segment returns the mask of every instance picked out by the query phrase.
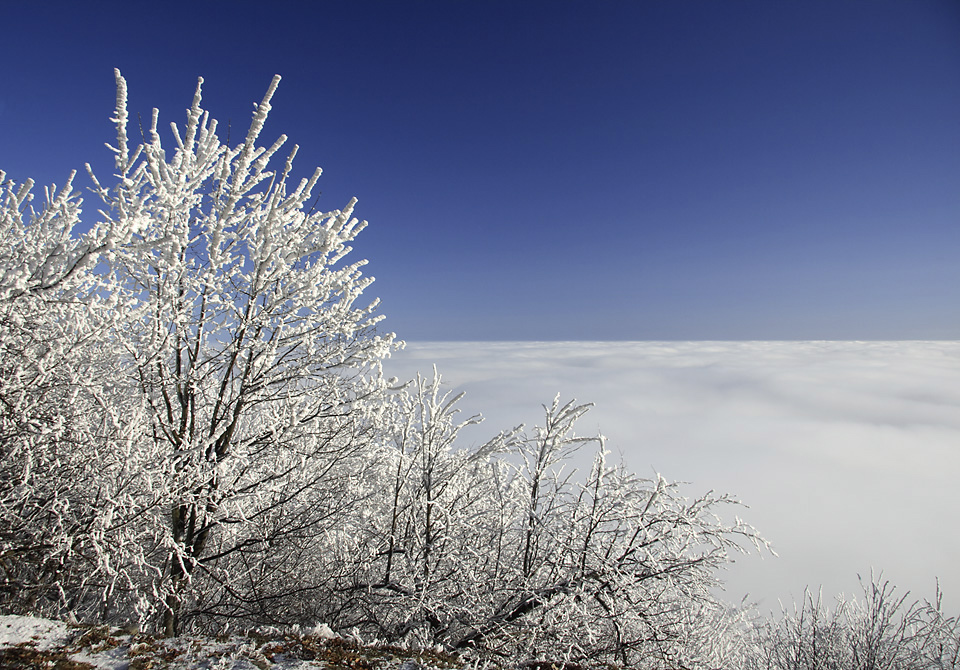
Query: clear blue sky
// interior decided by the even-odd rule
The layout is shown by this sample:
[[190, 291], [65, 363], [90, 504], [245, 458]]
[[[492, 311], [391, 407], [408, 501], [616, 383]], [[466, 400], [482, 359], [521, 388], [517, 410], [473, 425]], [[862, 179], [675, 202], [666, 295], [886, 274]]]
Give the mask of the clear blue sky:
[[355, 195], [370, 226], [355, 244], [377, 281], [369, 291], [383, 299], [384, 326], [406, 340], [745, 339], [960, 339], [960, 3], [923, 1], [525, 2], [197, 2], [7, 2], [0, 12], [0, 166], [13, 178], [62, 183], [69, 171], [91, 161], [101, 175], [109, 175], [114, 66], [129, 80], [132, 113], [161, 109], [161, 122], [182, 121], [198, 76], [204, 76], [204, 106], [239, 138], [274, 72], [284, 76], [264, 136], [287, 134], [300, 145], [299, 170], [323, 166], [321, 207], [338, 208]]

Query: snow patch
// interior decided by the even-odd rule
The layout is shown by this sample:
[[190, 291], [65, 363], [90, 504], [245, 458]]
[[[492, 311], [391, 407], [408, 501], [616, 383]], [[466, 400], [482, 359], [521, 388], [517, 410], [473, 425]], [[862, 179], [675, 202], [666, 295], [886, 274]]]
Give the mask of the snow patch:
[[14, 646], [24, 643], [30, 643], [39, 650], [50, 650], [66, 644], [73, 636], [71, 630], [67, 624], [37, 617], [27, 616], [1, 615], [0, 620], [0, 647], [7, 647]]

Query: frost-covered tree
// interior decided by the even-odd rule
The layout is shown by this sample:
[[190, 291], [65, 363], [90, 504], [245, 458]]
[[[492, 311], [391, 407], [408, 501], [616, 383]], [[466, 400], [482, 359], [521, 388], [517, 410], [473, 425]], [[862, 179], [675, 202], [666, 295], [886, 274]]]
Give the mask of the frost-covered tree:
[[872, 576], [869, 582], [861, 580], [862, 598], [837, 597], [832, 609], [819, 596], [815, 599], [807, 592], [803, 601], [790, 612], [784, 612], [778, 620], [768, 622], [759, 628], [754, 653], [744, 658], [744, 667], [772, 670], [941, 670], [960, 667], [960, 624], [957, 617], [947, 617], [942, 610], [942, 594], [938, 586], [934, 602], [909, 601], [909, 592], [898, 595], [896, 588], [880, 576]]
[[352, 241], [366, 224], [351, 217], [355, 200], [342, 210], [314, 213], [308, 208], [320, 171], [289, 186], [296, 145], [275, 169], [270, 164], [287, 140], [283, 135], [268, 148], [256, 146], [280, 78], [276, 76], [255, 112], [244, 142], [229, 148], [217, 137], [217, 123], [202, 109], [199, 83], [183, 129], [171, 124], [176, 145], [168, 157], [158, 130], [158, 112], [154, 110], [146, 142], [131, 151], [127, 131], [126, 84], [117, 72], [116, 187], [96, 189], [105, 204], [102, 226], [130, 230], [130, 238], [106, 255], [105, 299], [127, 314], [117, 334], [125, 350], [121, 368], [149, 409], [149, 444], [156, 457], [156, 481], [163, 491], [165, 565], [156, 589], [165, 595], [165, 632], [175, 633], [184, 598], [191, 587], [209, 601], [208, 587], [242, 609], [255, 609], [262, 594], [241, 592], [236, 571], [263, 560], [275, 560], [280, 549], [320, 533], [330, 502], [342, 496], [343, 467], [351, 465], [366, 443], [370, 428], [362, 404], [379, 389], [378, 362], [388, 352], [393, 336], [375, 333], [377, 301], [358, 307], [357, 300], [373, 279], [360, 275], [365, 261], [345, 262]]
[[479, 415], [460, 420], [457, 404], [463, 394], [453, 395], [441, 389], [441, 376], [434, 371], [433, 379], [418, 378], [394, 392], [381, 418], [382, 449], [378, 466], [379, 495], [371, 504], [371, 518], [358, 534], [365, 539], [358, 548], [356, 577], [345, 590], [356, 603], [354, 618], [344, 622], [353, 625], [367, 624], [376, 636], [420, 644], [448, 643], [458, 621], [477, 614], [472, 611], [482, 600], [476, 594], [489, 586], [500, 557], [494, 538], [503, 532], [500, 503], [506, 467], [495, 457], [510, 449], [515, 431], [505, 431], [474, 450], [461, 448], [456, 442], [462, 430], [481, 421]]
[[[0, 259], [0, 305], [4, 330], [1, 391], [5, 537], [17, 537], [19, 526], [33, 525], [56, 539], [39, 542], [52, 556], [69, 554], [54, 545], [86, 539], [106, 579], [98, 596], [104, 607], [134, 608], [143, 617], [161, 611], [166, 633], [176, 633], [183, 615], [267, 617], [268, 603], [303, 585], [292, 573], [312, 540], [340, 522], [335, 513], [367, 494], [368, 485], [351, 480], [373, 435], [369, 412], [380, 389], [379, 360], [389, 352], [394, 336], [375, 332], [377, 302], [361, 306], [357, 300], [373, 279], [361, 275], [363, 261], [347, 262], [351, 242], [366, 225], [351, 216], [355, 200], [342, 210], [314, 213], [309, 205], [320, 171], [289, 185], [296, 147], [274, 168], [270, 164], [287, 140], [283, 136], [267, 148], [257, 145], [279, 77], [272, 82], [241, 145], [229, 147], [217, 137], [217, 123], [202, 109], [199, 83], [183, 128], [171, 124], [175, 146], [168, 154], [161, 140], [156, 109], [144, 142], [133, 149], [127, 131], [127, 84], [117, 71], [115, 175], [111, 185], [90, 174], [104, 207], [86, 235], [76, 235], [81, 204], [68, 187], [52, 194], [40, 212], [27, 209], [30, 187], [5, 182]], [[51, 495], [36, 494], [37, 510], [13, 505], [42, 459]], [[102, 511], [65, 529], [51, 509], [75, 509], [83, 498]], [[73, 459], [90, 470], [88, 480], [57, 492], [57, 481], [79, 481], [49, 464], [64, 466]], [[3, 546], [0, 550], [8, 565], [23, 548]], [[114, 544], [103, 535], [122, 533], [137, 541]], [[64, 594], [62, 606], [75, 606], [78, 594]], [[60, 443], [70, 438], [69, 458]]]
[[911, 656], [918, 667], [931, 668], [938, 670], [955, 670], [960, 667], [960, 616], [948, 616], [943, 609], [943, 594], [938, 583], [933, 600], [918, 606], [918, 622], [910, 641]]
[[3, 191], [0, 201], [0, 562], [5, 607], [51, 612], [63, 607], [74, 608], [91, 593], [96, 602], [119, 578], [105, 552], [103, 539], [116, 517], [117, 497], [109, 495], [106, 483], [116, 463], [111, 451], [130, 437], [115, 419], [122, 413], [130, 422], [137, 412], [122, 396], [112, 396], [109, 387], [116, 374], [115, 339], [111, 336], [118, 314], [98, 309], [93, 297], [100, 288], [99, 278], [92, 270], [103, 252], [115, 244], [123, 232], [102, 226], [78, 235], [82, 200], [72, 191], [73, 174], [62, 189], [47, 188], [44, 204], [34, 209], [31, 181], [17, 186], [0, 172]]
[[736, 501], [727, 496], [710, 493], [689, 499], [677, 483], [640, 478], [622, 465], [609, 466], [602, 437], [593, 438], [596, 449], [592, 467], [583, 477], [570, 474], [572, 448], [588, 443], [574, 433], [575, 423], [590, 407], [556, 401], [546, 409], [545, 422], [521, 442], [522, 463], [518, 470], [520, 513], [514, 524], [516, 554], [512, 579], [501, 587], [495, 614], [459, 640], [457, 646], [481, 645], [496, 648], [518, 648], [524, 653], [548, 658], [561, 653], [573, 660], [616, 662], [639, 668], [679, 662], [691, 627], [688, 613], [711, 605], [719, 571], [733, 553], [767, 546], [754, 529], [737, 519], [726, 522], [718, 512]]
[[848, 667], [850, 662], [847, 645], [848, 630], [844, 619], [847, 603], [840, 600], [832, 610], [824, 602], [820, 593], [814, 598], [810, 591], [805, 591], [802, 601], [792, 612], [784, 612], [776, 624], [768, 623], [764, 632], [765, 640], [759, 650], [759, 657], [756, 664], [760, 667], [788, 670], [838, 670]]
[[[457, 420], [457, 397], [443, 392], [437, 375], [431, 382], [420, 379], [396, 395], [380, 467], [381, 491], [368, 505], [373, 512], [364, 541], [356, 547], [357, 579], [347, 587], [353, 601], [345, 603], [336, 625], [358, 629], [378, 638], [513, 658], [624, 663], [636, 668], [699, 658], [700, 651], [721, 657], [720, 644], [692, 643], [697, 634], [715, 630], [706, 623], [721, 619], [710, 589], [716, 584], [716, 572], [742, 544], [764, 546], [754, 530], [739, 522], [725, 523], [715, 513], [733, 500], [723, 496], [684, 497], [677, 484], [640, 479], [621, 466], [608, 466], [602, 438], [583, 438], [573, 428], [590, 406], [556, 401], [545, 409], [545, 423], [527, 432], [511, 430], [476, 448], [460, 447], [457, 438], [476, 418]], [[591, 469], [580, 474], [574, 466], [591, 443], [596, 449]]]

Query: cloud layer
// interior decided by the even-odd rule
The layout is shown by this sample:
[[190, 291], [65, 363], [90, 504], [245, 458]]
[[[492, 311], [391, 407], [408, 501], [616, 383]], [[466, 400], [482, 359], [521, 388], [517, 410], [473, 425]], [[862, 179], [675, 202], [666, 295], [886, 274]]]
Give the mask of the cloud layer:
[[767, 611], [799, 599], [806, 585], [827, 595], [858, 593], [857, 573], [868, 579], [871, 568], [916, 597], [931, 597], [937, 576], [946, 593], [944, 602], [954, 610], [960, 608], [960, 536], [955, 531], [960, 500], [960, 342], [457, 342], [453, 343], [413, 343], [386, 363], [386, 373], [403, 379], [431, 372], [434, 363], [450, 387], [466, 391], [462, 411], [483, 414], [487, 420], [466, 437], [480, 442], [500, 429], [520, 423], [535, 424], [555, 394], [597, 404], [578, 426], [583, 435], [600, 430], [608, 439], [608, 447], [640, 475], [659, 472], [669, 479], [688, 481], [691, 494], [712, 489], [737, 495], [749, 508], [738, 513], [771, 540], [780, 558], [743, 557], [727, 572], [727, 598], [737, 600], [748, 594]]

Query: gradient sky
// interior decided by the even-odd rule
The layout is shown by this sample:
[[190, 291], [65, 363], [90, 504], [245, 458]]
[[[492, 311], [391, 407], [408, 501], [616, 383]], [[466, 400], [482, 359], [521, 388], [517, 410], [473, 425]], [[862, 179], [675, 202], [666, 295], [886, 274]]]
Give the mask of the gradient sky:
[[300, 146], [299, 171], [323, 166], [321, 207], [334, 210], [356, 195], [359, 215], [372, 223], [356, 243], [356, 255], [369, 259], [389, 329], [408, 340], [867, 339], [958, 339], [960, 327], [960, 5], [952, 1], [516, 2], [358, 2], [6, 2], [0, 12], [0, 166], [13, 178], [62, 183], [69, 171], [91, 161], [100, 175], [109, 175], [115, 66], [129, 80], [131, 112], [182, 123], [198, 75], [205, 77], [204, 106], [239, 139], [274, 72], [284, 76], [263, 139], [285, 133]]

